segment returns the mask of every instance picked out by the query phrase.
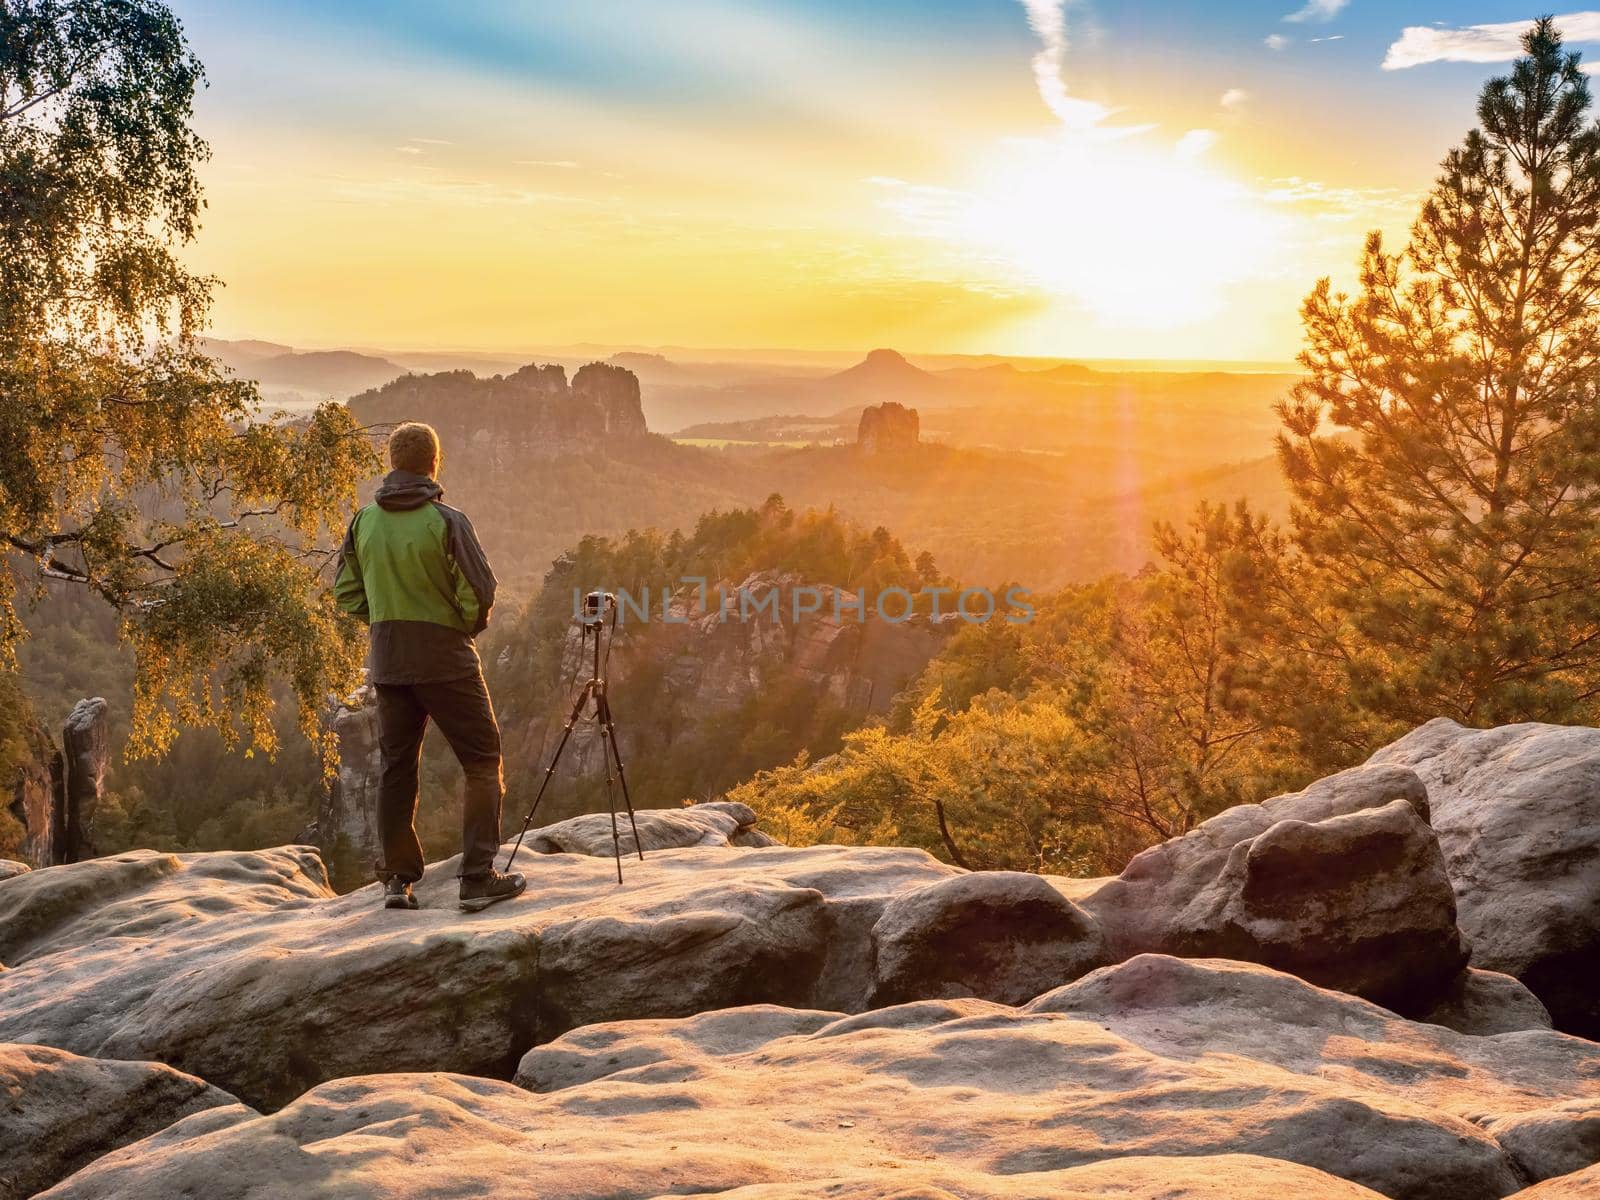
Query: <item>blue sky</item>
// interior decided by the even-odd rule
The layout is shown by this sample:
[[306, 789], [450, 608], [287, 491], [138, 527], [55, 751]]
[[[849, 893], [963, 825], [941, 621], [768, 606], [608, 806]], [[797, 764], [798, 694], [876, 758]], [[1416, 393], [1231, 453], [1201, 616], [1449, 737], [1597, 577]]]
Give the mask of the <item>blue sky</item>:
[[[1217, 344], [1244, 358], [1293, 353], [1295, 296], [1354, 256], [1363, 222], [1400, 232], [1441, 157], [1472, 123], [1475, 96], [1505, 38], [1469, 27], [1528, 20], [1531, 10], [1511, 3], [1189, 3], [1032, 0], [693, 0], [572, 3], [174, 0], [211, 79], [197, 121], [214, 146], [209, 224], [195, 255], [230, 283], [217, 309], [218, 329], [317, 344], [542, 345], [576, 340], [727, 345], [922, 342], [921, 348], [1081, 353], [1084, 341], [1125, 351], [1156, 344], [1177, 358]], [[1176, 231], [1163, 244], [1179, 294], [1141, 314], [1136, 300], [1168, 273], [1140, 249], [1142, 221]], [[1204, 246], [1236, 243], [1251, 262], [1239, 271]], [[1600, 14], [1574, 16], [1577, 31], [1600, 40]], [[1132, 270], [1102, 250], [1107, 242], [1126, 247]]]

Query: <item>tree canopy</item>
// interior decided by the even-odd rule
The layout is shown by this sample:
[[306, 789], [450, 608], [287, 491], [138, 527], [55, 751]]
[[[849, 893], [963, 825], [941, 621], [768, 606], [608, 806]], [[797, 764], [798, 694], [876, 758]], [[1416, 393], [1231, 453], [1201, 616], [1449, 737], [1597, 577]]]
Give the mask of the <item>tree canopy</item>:
[[1448, 157], [1402, 251], [1390, 253], [1377, 233], [1368, 236], [1356, 296], [1335, 293], [1323, 279], [1304, 303], [1306, 377], [1282, 409], [1281, 461], [1294, 496], [1294, 533], [1315, 580], [1311, 588], [1337, 615], [1304, 628], [1303, 650], [1339, 659], [1359, 704], [1408, 724], [1443, 714], [1468, 722], [1567, 717], [1600, 694], [1600, 342], [1596, 303], [1600, 280], [1600, 130], [1590, 119], [1589, 81], [1549, 18], [1532, 26], [1512, 72], [1485, 85], [1478, 106], [1479, 125]]
[[[229, 377], [197, 342], [216, 281], [187, 271], [179, 252], [197, 234], [203, 202], [198, 170], [208, 149], [192, 126], [192, 103], [204, 75], [174, 15], [156, 0], [10, 0], [0, 11], [0, 539], [38, 577], [81, 583], [116, 609], [139, 660], [132, 742], [137, 749], [161, 750], [181, 723], [212, 725], [231, 737], [242, 727], [258, 746], [273, 747], [270, 681], [280, 674], [291, 683], [308, 734], [327, 690], [348, 683], [359, 661], [359, 639], [333, 609], [318, 581], [319, 542], [341, 522], [373, 460], [369, 444], [342, 405], [328, 403], [300, 422], [260, 420], [254, 385]], [[24, 632], [12, 570], [0, 573], [0, 650], [9, 655]]]

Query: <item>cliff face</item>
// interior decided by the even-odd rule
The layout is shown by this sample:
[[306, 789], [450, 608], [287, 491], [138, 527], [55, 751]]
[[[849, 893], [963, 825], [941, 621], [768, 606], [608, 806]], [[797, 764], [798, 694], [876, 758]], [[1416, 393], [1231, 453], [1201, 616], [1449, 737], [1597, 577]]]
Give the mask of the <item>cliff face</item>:
[[[934, 624], [921, 616], [896, 623], [879, 617], [868, 597], [864, 620], [856, 616], [857, 594], [830, 586], [810, 586], [797, 574], [769, 570], [708, 586], [704, 597], [696, 586], [676, 591], [664, 612], [657, 599], [644, 623], [628, 612], [619, 625], [608, 664], [621, 748], [632, 775], [650, 770], [655, 757], [704, 735], [704, 726], [766, 695], [796, 689], [814, 697], [818, 709], [830, 707], [859, 719], [888, 711], [894, 696], [935, 656], [959, 622], [948, 618]], [[548, 708], [534, 713], [518, 712], [515, 697], [499, 696], [508, 752], [517, 769], [535, 773], [554, 746], [572, 703], [572, 691], [561, 688]], [[592, 721], [576, 725], [557, 777], [602, 777], [602, 744]], [[685, 715], [664, 744], [640, 745], [630, 713], [668, 711]], [[576, 626], [569, 631], [560, 666], [560, 681], [587, 679], [591, 666]], [[899, 617], [891, 599], [886, 611]]]
[[63, 758], [47, 731], [31, 720], [23, 728], [23, 754], [13, 765], [7, 801], [9, 814], [22, 829], [19, 851], [22, 861], [34, 867], [50, 865], [61, 860], [57, 858], [58, 848], [64, 846], [66, 837], [64, 807], [62, 803], [64, 772]]
[[18, 853], [27, 865], [38, 867], [77, 861], [95, 855], [95, 821], [109, 755], [106, 700], [97, 698], [77, 702], [63, 727], [64, 753], [46, 729], [32, 717], [31, 708], [23, 707], [10, 722], [20, 728], [19, 754], [12, 758], [4, 810], [21, 829]]
[[918, 410], [891, 401], [868, 407], [863, 411], [858, 429], [857, 444], [860, 452], [867, 455], [890, 453], [912, 449], [919, 444], [920, 426]]
[[511, 466], [528, 455], [551, 457], [589, 448], [613, 439], [634, 440], [648, 433], [641, 406], [639, 382], [632, 372], [609, 364], [593, 363], [580, 369], [569, 383], [561, 365], [528, 365], [509, 375], [480, 379], [467, 370], [407, 376], [352, 398], [350, 407], [366, 425], [418, 420], [433, 424], [440, 434], [448, 465], [454, 453], [468, 455], [475, 468]]

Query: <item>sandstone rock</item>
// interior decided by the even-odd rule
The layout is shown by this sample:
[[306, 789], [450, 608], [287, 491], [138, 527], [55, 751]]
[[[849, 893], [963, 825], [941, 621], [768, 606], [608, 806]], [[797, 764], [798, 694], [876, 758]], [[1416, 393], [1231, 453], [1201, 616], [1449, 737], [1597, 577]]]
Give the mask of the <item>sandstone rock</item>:
[[25, 863], [13, 860], [0, 859], [0, 881], [31, 871], [31, 867]]
[[682, 1110], [675, 1132], [729, 1128], [737, 1111], [803, 1133], [847, 1122], [855, 1131], [839, 1149], [846, 1154], [857, 1140], [913, 1157], [913, 1146], [935, 1144], [943, 1162], [1009, 1172], [1056, 1169], [1071, 1162], [1130, 1153], [1186, 1153], [1249, 1152], [1307, 1163], [1392, 1196], [1498, 1196], [1520, 1185], [1510, 1153], [1478, 1124], [1504, 1114], [1538, 1112], [1592, 1091], [1600, 1077], [1600, 1047], [1547, 1031], [1481, 1039], [1409, 1022], [1373, 1005], [1258, 966], [1147, 956], [1101, 970], [1017, 1010], [973, 1000], [919, 1002], [821, 1024], [826, 1014], [750, 1009], [669, 1022], [632, 1022], [578, 1029], [525, 1055], [516, 1080], [534, 1090], [573, 1097], [568, 1111], [602, 1112], [615, 1121]]
[[[975, 1138], [960, 1134], [958, 1113], [948, 1112], [917, 1130], [911, 1113], [878, 1107], [897, 1096], [933, 1102], [944, 1089], [878, 1077], [853, 1107], [841, 1108], [822, 1095], [821, 1111], [807, 1116], [807, 1095], [787, 1093], [742, 1113], [719, 1100], [704, 1081], [609, 1083], [539, 1098], [500, 1082], [450, 1075], [386, 1075], [343, 1080], [321, 1086], [272, 1116], [223, 1122], [202, 1114], [91, 1165], [48, 1193], [50, 1200], [193, 1194], [219, 1200], [326, 1193], [336, 1181], [339, 1196], [417, 1200], [442, 1195], [535, 1195], [590, 1200], [620, 1196], [713, 1195], [741, 1200], [812, 1199], [817, 1196], [941, 1200], [946, 1197], [1070, 1200], [1119, 1196], [1127, 1200], [1280, 1200], [1285, 1193], [1317, 1200], [1372, 1200], [1376, 1193], [1308, 1167], [1247, 1155], [1115, 1157], [1107, 1153], [1076, 1167], [1017, 1173], [992, 1169]], [[782, 1107], [786, 1121], [766, 1117], [767, 1107]], [[840, 1122], [841, 1110], [858, 1119]]]
[[1475, 966], [1516, 976], [1544, 1002], [1559, 1028], [1600, 1039], [1600, 729], [1526, 723], [1475, 731], [1441, 717], [1374, 755], [1372, 763], [1411, 768], [1427, 786], [1436, 830], [1456, 893], [1459, 923], [1471, 946]]
[[10, 779], [4, 781], [7, 811], [22, 828], [21, 858], [33, 867], [46, 866], [56, 861], [67, 840], [61, 796], [64, 767], [61, 753], [45, 729], [27, 716], [22, 722], [22, 754]]
[[[1258, 966], [1148, 956], [1094, 973], [1019, 1009], [973, 999], [924, 1001], [853, 1016], [765, 1007], [579, 1028], [525, 1055], [512, 1084], [433, 1073], [360, 1076], [323, 1084], [269, 1117], [200, 1114], [94, 1163], [59, 1185], [52, 1198], [195, 1194], [224, 1199], [262, 1194], [319, 1194], [337, 1180], [341, 1196], [458, 1195], [861, 1197], [1263, 1196], [1272, 1186], [1314, 1198], [1379, 1194], [1398, 1200], [1487, 1200], [1513, 1194], [1525, 1181], [1521, 1169], [1560, 1166], [1554, 1137], [1533, 1138], [1546, 1158], [1531, 1157], [1517, 1136], [1553, 1113], [1573, 1115], [1600, 1080], [1600, 1046], [1545, 1030], [1479, 1038], [1404, 1020], [1376, 1006]], [[1560, 1143], [1583, 1155], [1581, 1135]]]
[[1037, 875], [1013, 872], [979, 872], [929, 884], [891, 900], [872, 931], [876, 969], [875, 1003], [893, 1003], [920, 998], [973, 996], [1009, 1004], [1019, 1004], [1107, 963], [1105, 940], [1095, 920]]
[[1257, 961], [1409, 1012], [1428, 1010], [1450, 986], [1467, 957], [1455, 924], [1454, 899], [1436, 839], [1428, 826], [1428, 797], [1416, 774], [1398, 766], [1370, 766], [1339, 773], [1292, 795], [1228, 810], [1179, 838], [1139, 853], [1120, 876], [1092, 889], [1074, 888], [1079, 903], [1102, 923], [1114, 959], [1148, 952]]
[[1469, 968], [1464, 971], [1436, 1005], [1418, 1019], [1447, 1027], [1462, 1033], [1489, 1035], [1532, 1029], [1549, 1029], [1553, 1027], [1549, 1013], [1534, 994], [1512, 976]]
[[44, 1190], [96, 1157], [141, 1139], [192, 1113], [230, 1105], [251, 1116], [232, 1097], [200, 1080], [159, 1063], [107, 1061], [81, 1057], [43, 1046], [0, 1044], [0, 1191], [0, 1200], [18, 1200]]
[[96, 819], [110, 754], [108, 707], [105, 699], [97, 697], [78, 701], [71, 710], [63, 729], [65, 845], [56, 861], [76, 861], [96, 856]]
[[624, 368], [593, 362], [577, 371], [569, 386], [563, 366], [529, 364], [512, 373], [482, 379], [464, 371], [405, 376], [349, 399], [350, 408], [365, 425], [414, 419], [432, 422], [441, 436], [446, 462], [471, 460], [475, 474], [508, 483], [511, 473], [530, 456], [542, 459], [593, 449], [608, 439], [634, 440], [648, 435], [637, 378]]
[[[714, 801], [691, 805], [680, 809], [644, 810], [635, 814], [640, 839], [646, 852], [681, 847], [775, 846], [778, 842], [756, 829], [757, 815], [747, 806], [736, 802]], [[607, 856], [614, 854], [610, 814], [595, 813], [576, 817], [531, 831], [525, 844], [540, 854], [568, 853]], [[635, 849], [633, 833], [625, 814], [619, 814], [618, 825], [622, 854], [633, 854]]]
[[[35, 870], [0, 885], [0, 961], [12, 966], [96, 944], [129, 952], [139, 941], [197, 930], [220, 917], [273, 913], [308, 900], [332, 898], [320, 860], [310, 847], [283, 847], [276, 850], [177, 855], [138, 851], [45, 870]], [[7, 982], [11, 976], [0, 976], [0, 1012]]]
[[863, 410], [858, 427], [857, 446], [861, 454], [870, 455], [900, 452], [916, 447], [919, 441], [919, 417], [917, 411], [892, 400], [878, 405], [870, 405]]
[[1516, 1200], [1593, 1200], [1600, 1195], [1600, 1166], [1593, 1166], [1580, 1171], [1552, 1179], [1516, 1193]]
[[1483, 1124], [1507, 1115], [1539, 1112], [1555, 1104], [1592, 1097], [1600, 1085], [1600, 1045], [1553, 1031], [1533, 1030], [1490, 1036], [1470, 1035], [1400, 1017], [1387, 1009], [1254, 964], [1143, 955], [1098, 971], [1032, 1001], [1025, 1010], [1088, 1019], [1150, 1052], [1186, 1060], [1241, 1056], [1274, 1068], [1397, 1096]]
[[1600, 1098], [1590, 1097], [1555, 1105], [1549, 1108], [1502, 1117], [1488, 1123], [1485, 1128], [1505, 1147], [1527, 1178], [1540, 1181], [1577, 1172], [1600, 1161]]
[[338, 742], [339, 770], [320, 800], [315, 826], [315, 843], [321, 851], [336, 885], [347, 887], [372, 879], [372, 864], [382, 856], [377, 824], [377, 803], [382, 764], [379, 740], [375, 689], [365, 685], [334, 708], [328, 723]]
[[622, 1017], [675, 1016], [758, 1001], [859, 1011], [872, 988], [870, 931], [891, 895], [956, 872], [919, 851], [836, 847], [658, 851], [628, 868], [626, 885], [616, 887], [610, 861], [581, 855], [528, 856], [529, 895], [474, 915], [455, 905], [457, 859], [434, 865], [418, 889], [420, 912], [382, 910], [375, 885], [339, 898], [331, 895], [312, 849], [297, 847], [255, 854], [128, 855], [34, 872], [0, 885], [0, 1017], [0, 1036], [106, 1057], [163, 1060], [226, 1088], [252, 1104], [276, 1106], [320, 1081], [378, 1069], [459, 1071], [508, 1077], [523, 1050], [577, 1025]]

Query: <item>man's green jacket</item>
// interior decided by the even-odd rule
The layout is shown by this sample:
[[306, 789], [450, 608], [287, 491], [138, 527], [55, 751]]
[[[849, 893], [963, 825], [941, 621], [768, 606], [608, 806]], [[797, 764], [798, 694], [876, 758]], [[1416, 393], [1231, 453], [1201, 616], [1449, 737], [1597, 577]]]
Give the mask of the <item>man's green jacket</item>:
[[361, 508], [350, 523], [341, 550], [335, 585], [337, 604], [370, 625], [369, 680], [379, 684], [408, 684], [450, 681], [471, 675], [481, 670], [473, 638], [488, 624], [497, 582], [469, 520], [463, 513], [440, 502], [444, 491], [434, 479], [397, 469], [386, 476], [373, 503]]

